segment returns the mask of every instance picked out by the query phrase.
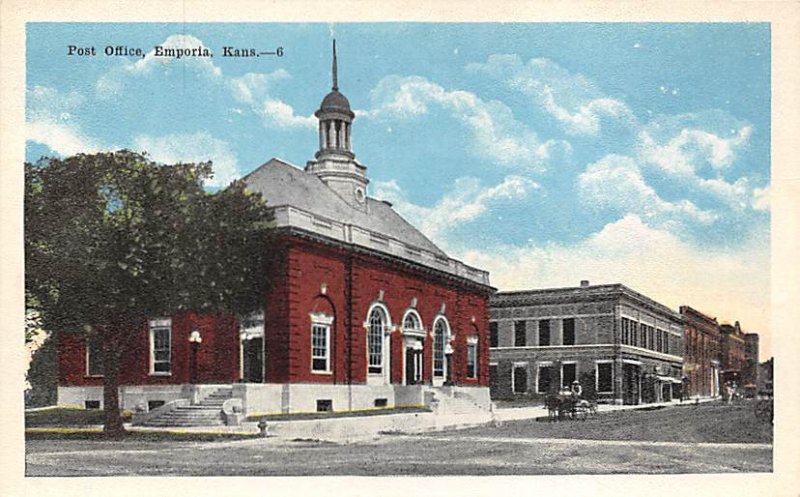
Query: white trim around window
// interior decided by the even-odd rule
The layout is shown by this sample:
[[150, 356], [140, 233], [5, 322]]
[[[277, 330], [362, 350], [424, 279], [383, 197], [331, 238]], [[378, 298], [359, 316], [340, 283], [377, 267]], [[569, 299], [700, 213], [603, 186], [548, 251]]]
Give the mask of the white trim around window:
[[467, 373], [466, 377], [469, 379], [478, 379], [478, 337], [474, 336], [471, 336], [466, 339], [467, 348], [466, 367]]
[[170, 376], [172, 372], [172, 347], [171, 318], [160, 318], [149, 321], [149, 374], [155, 376]]
[[[555, 366], [552, 361], [543, 361], [541, 362], [537, 362], [536, 365], [535, 388], [535, 392], [538, 394], [544, 394], [548, 393], [547, 391], [541, 392], [539, 386], [539, 381], [541, 374], [541, 368], [554, 368]], [[561, 375], [561, 371], [559, 369], [559, 375]], [[559, 384], [561, 380], [559, 376]]]
[[423, 326], [421, 318], [417, 311], [412, 308], [406, 311], [401, 322], [402, 322], [402, 331], [403, 335], [425, 338], [427, 332]]
[[390, 371], [390, 334], [393, 329], [391, 318], [388, 308], [382, 302], [375, 302], [370, 307], [367, 313], [367, 319], [364, 323], [364, 327], [366, 332], [366, 351], [367, 371], [368, 377], [372, 377], [376, 378], [381, 377], [388, 383]]
[[[613, 393], [614, 385], [614, 375], [613, 360], [595, 360], [595, 391], [598, 393]], [[600, 384], [599, 365], [602, 364], [611, 364], [610, 378], [610, 382], [611, 390], [600, 390]]]
[[579, 373], [577, 361], [561, 361], [560, 381], [560, 385], [563, 389], [564, 386], [570, 386], [572, 385], [564, 385], [564, 365], [575, 365], [575, 380], [579, 380]]
[[311, 362], [310, 367], [313, 374], [331, 374], [331, 330], [334, 317], [321, 313], [310, 313], [310, 339], [311, 351], [310, 349]]
[[529, 372], [530, 374], [530, 366], [528, 362], [513, 362], [511, 370], [511, 390], [512, 394], [518, 393], [516, 390], [516, 384], [515, 379], [516, 373], [516, 369], [521, 368], [525, 369], [526, 373], [526, 380], [525, 391], [520, 393], [528, 393], [528, 386], [530, 383]]
[[[446, 349], [451, 337], [451, 329], [447, 319], [444, 315], [440, 315], [435, 318], [433, 326], [432, 369], [432, 376], [436, 379], [447, 379], [447, 358]], [[437, 374], [437, 358], [441, 361], [438, 371], [441, 373]], [[441, 340], [437, 342], [437, 334], [441, 330]], [[440, 323], [442, 327], [439, 327]]]

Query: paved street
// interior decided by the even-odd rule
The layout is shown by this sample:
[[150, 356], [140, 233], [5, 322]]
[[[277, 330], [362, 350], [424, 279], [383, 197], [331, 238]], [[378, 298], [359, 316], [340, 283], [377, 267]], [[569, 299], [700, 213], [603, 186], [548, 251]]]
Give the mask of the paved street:
[[[772, 468], [771, 428], [754, 420], [749, 406], [672, 407], [656, 411], [632, 411], [605, 413], [587, 421], [552, 423], [523, 420], [507, 422], [499, 427], [482, 427], [416, 435], [386, 435], [376, 440], [346, 445], [309, 440], [259, 439], [219, 442], [158, 442], [63, 440], [31, 440], [27, 442], [27, 472], [28, 476], [123, 475], [281, 475], [287, 476], [328, 475], [477, 475], [655, 473], [769, 472]], [[741, 430], [731, 431], [729, 426], [744, 426]]]

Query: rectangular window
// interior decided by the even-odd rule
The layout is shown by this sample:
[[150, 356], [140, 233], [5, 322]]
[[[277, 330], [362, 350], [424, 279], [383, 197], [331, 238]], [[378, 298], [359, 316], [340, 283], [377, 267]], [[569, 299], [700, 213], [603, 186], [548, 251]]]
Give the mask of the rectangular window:
[[171, 374], [171, 319], [160, 319], [150, 321], [151, 372], [150, 373], [156, 375], [167, 375]]
[[612, 379], [613, 373], [612, 366], [614, 365], [610, 362], [596, 363], [597, 371], [597, 391], [606, 393], [613, 391]]
[[563, 345], [575, 345], [575, 318], [568, 318], [563, 320]]
[[333, 412], [332, 400], [330, 399], [317, 399], [316, 404], [317, 412]]
[[86, 361], [87, 367], [86, 372], [87, 376], [103, 376], [103, 359], [102, 340], [100, 336], [96, 335], [90, 335], [86, 341]]
[[526, 321], [515, 321], [514, 324], [514, 337], [515, 335], [514, 344], [515, 347], [524, 347], [527, 345], [526, 340]]
[[477, 378], [477, 343], [467, 343], [467, 377], [472, 379]]
[[499, 347], [498, 330], [498, 322], [490, 322], [490, 347]]
[[577, 367], [575, 363], [562, 363], [561, 386], [571, 386], [573, 382], [577, 379]]
[[634, 321], [630, 321], [630, 331], [631, 345], [635, 346], [639, 346], [639, 327], [638, 323]]
[[313, 323], [311, 331], [311, 343], [312, 365], [312, 371], [319, 372], [330, 372], [330, 324]]
[[490, 364], [489, 370], [490, 380], [490, 389], [492, 393], [496, 392], [499, 384], [498, 377], [499, 372], [497, 364]]
[[550, 320], [540, 320], [539, 323], [539, 335], [538, 346], [550, 346]]
[[527, 393], [527, 365], [514, 365], [513, 370], [513, 379], [512, 377], [513, 385], [513, 393]]
[[552, 381], [554, 373], [554, 368], [549, 365], [539, 365], [537, 371], [537, 393], [544, 394], [550, 392], [552, 385]]

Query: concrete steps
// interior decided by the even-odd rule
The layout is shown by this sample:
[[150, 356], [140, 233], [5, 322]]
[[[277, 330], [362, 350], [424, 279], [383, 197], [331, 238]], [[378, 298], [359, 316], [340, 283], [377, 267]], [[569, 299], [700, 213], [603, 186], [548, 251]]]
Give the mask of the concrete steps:
[[203, 399], [197, 404], [193, 405], [181, 406], [146, 421], [142, 426], [167, 427], [210, 426], [223, 426], [222, 406], [224, 402], [232, 397], [232, 387], [221, 387]]

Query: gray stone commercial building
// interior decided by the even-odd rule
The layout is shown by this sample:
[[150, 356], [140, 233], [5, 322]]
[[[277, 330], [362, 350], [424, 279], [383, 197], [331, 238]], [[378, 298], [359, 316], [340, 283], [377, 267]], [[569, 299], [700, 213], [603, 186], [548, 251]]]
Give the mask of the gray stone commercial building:
[[578, 380], [582, 387], [584, 397], [594, 398], [601, 402], [621, 404], [638, 404], [669, 400], [680, 395], [682, 373], [683, 327], [681, 316], [671, 309], [621, 284], [591, 286], [586, 280], [579, 287], [546, 289], [496, 293], [491, 299], [490, 314], [490, 367], [491, 391], [493, 399], [541, 401], [544, 396]]

